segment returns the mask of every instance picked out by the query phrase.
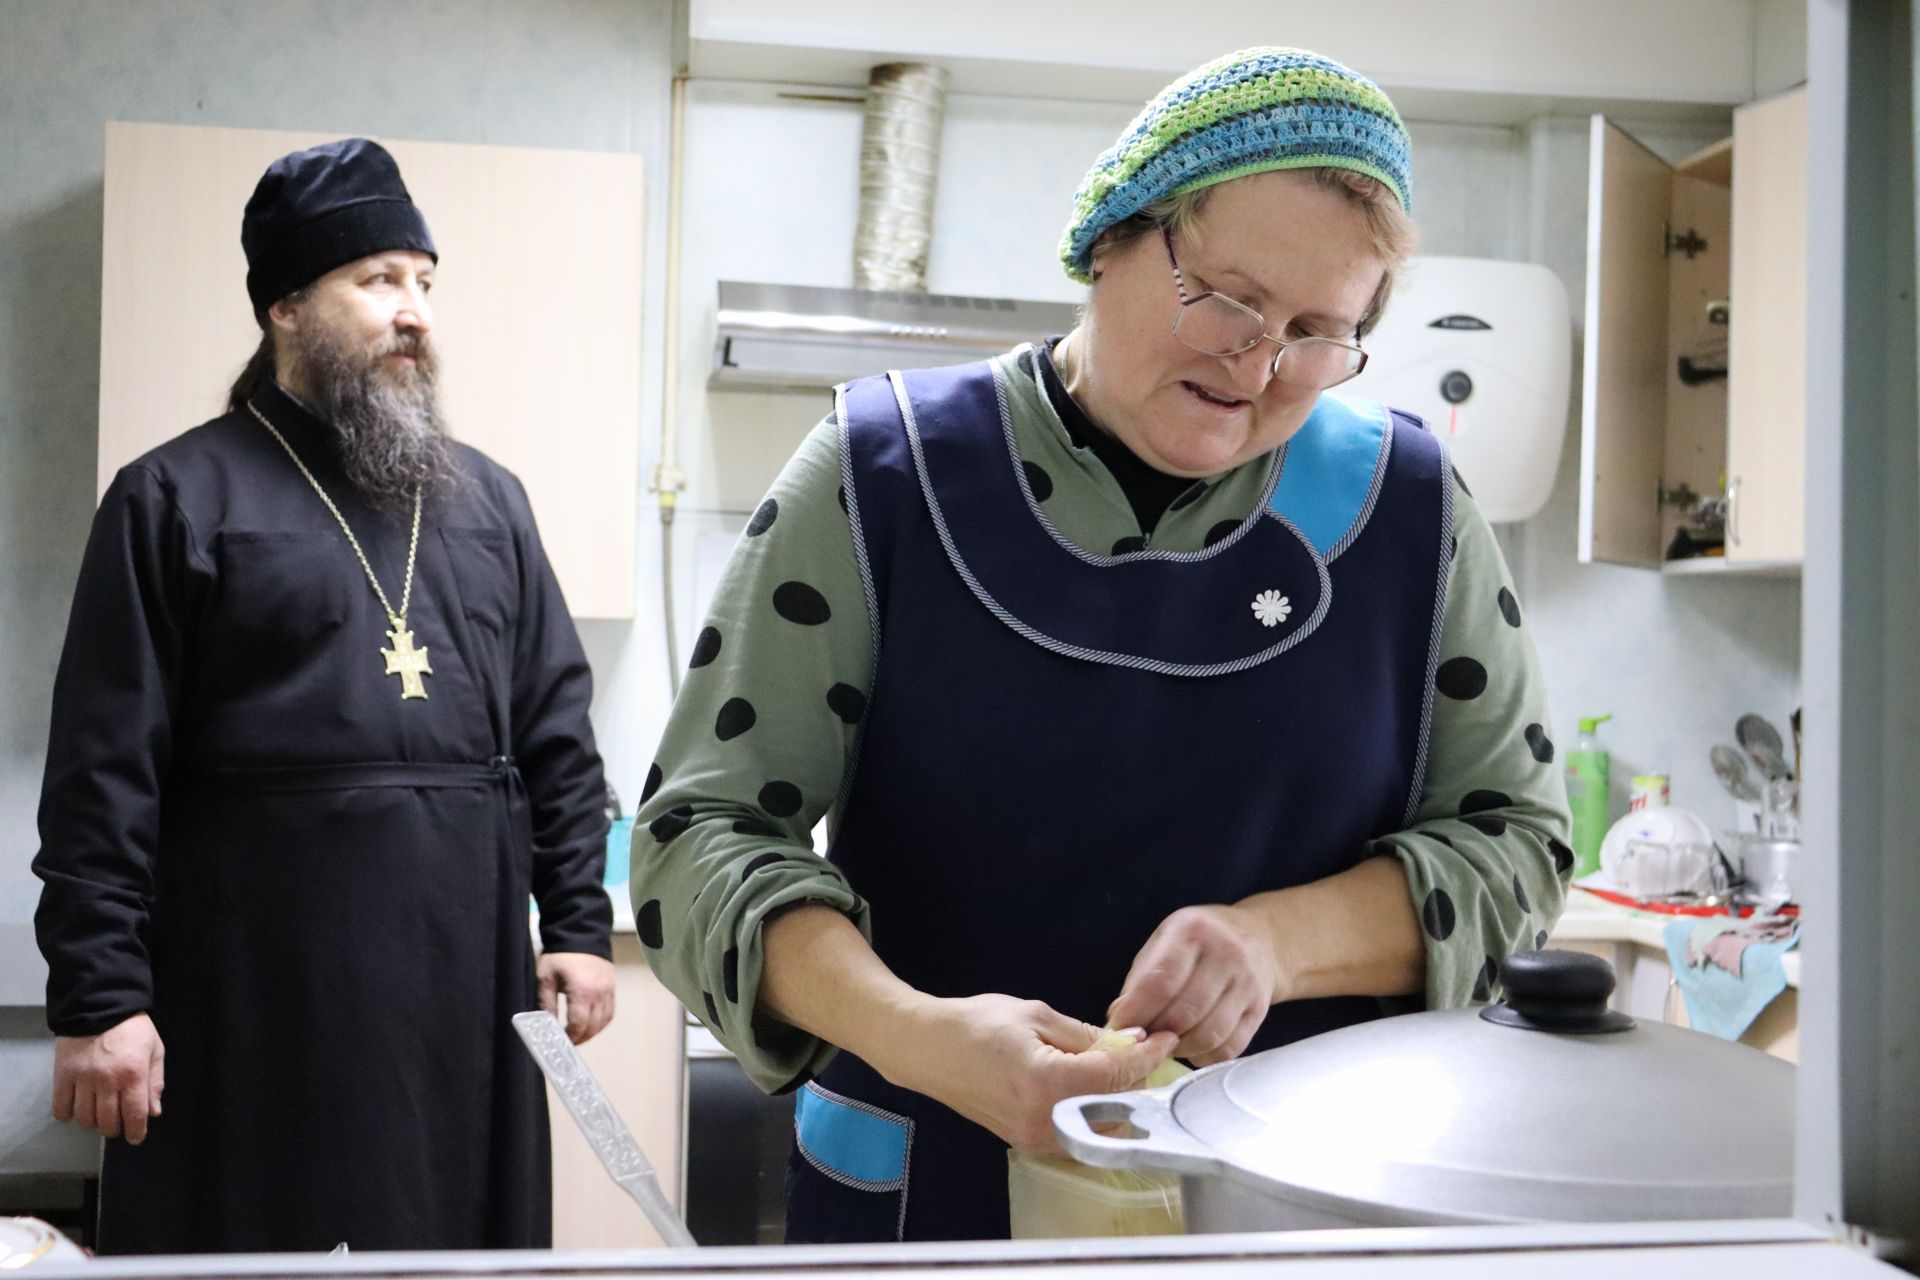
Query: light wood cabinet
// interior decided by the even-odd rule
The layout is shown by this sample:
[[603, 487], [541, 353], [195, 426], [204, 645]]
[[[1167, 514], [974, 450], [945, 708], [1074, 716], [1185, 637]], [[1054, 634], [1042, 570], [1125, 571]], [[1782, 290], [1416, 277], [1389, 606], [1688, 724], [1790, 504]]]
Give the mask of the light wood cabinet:
[[[1805, 93], [1798, 91], [1736, 110], [1734, 135], [1672, 166], [1604, 117], [1594, 116], [1591, 137], [1579, 557], [1583, 560], [1660, 568], [1672, 573], [1798, 570], [1804, 524], [1806, 139]], [[1687, 560], [1667, 558], [1686, 513], [1669, 498], [1684, 492], [1727, 503], [1725, 554]]]
[[[431, 228], [441, 255], [434, 295], [435, 335], [442, 354], [444, 399], [452, 432], [509, 468], [523, 481], [572, 613], [589, 618], [632, 617], [639, 434], [643, 232], [642, 161], [637, 155], [384, 140]], [[337, 135], [113, 122], [106, 133], [98, 476], [102, 492], [120, 465], [224, 409], [224, 392], [259, 340], [244, 287], [246, 265], [238, 237], [243, 205], [272, 159]]]

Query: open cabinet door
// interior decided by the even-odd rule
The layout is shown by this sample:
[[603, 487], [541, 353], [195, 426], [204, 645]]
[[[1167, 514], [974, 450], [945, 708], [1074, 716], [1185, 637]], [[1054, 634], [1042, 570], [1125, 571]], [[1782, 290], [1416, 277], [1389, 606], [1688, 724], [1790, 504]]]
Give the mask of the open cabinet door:
[[1664, 247], [1673, 176], [1671, 167], [1627, 133], [1595, 114], [1591, 124], [1582, 410], [1580, 515], [1578, 549], [1579, 561], [1658, 567], [1662, 558], [1658, 497], [1665, 439], [1668, 288]]
[[1728, 476], [1730, 491], [1726, 555], [1729, 562], [1799, 562], [1803, 557], [1805, 519], [1806, 381], [1807, 103], [1804, 89], [1736, 110], [1734, 120], [1736, 167], [1733, 179], [1733, 322], [1730, 337]]

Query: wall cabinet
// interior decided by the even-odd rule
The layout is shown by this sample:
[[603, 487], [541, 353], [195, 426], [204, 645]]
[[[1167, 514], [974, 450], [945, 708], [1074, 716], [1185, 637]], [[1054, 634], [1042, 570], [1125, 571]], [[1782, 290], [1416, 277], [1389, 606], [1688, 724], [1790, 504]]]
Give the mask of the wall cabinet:
[[[571, 611], [582, 618], [632, 617], [639, 435], [643, 232], [642, 169], [638, 155], [384, 140], [431, 228], [441, 255], [433, 299], [445, 405], [452, 432], [514, 471], [523, 480]], [[98, 476], [102, 492], [120, 465], [224, 409], [225, 389], [259, 340], [244, 288], [246, 266], [238, 235], [243, 206], [271, 160], [335, 135], [114, 122], [106, 134]]]
[[[1660, 568], [1670, 572], [1795, 571], [1802, 556], [1804, 516], [1807, 141], [1805, 92], [1798, 90], [1735, 110], [1734, 136], [1671, 166], [1604, 117], [1594, 116], [1591, 136], [1579, 559]], [[1724, 555], [1675, 559], [1676, 537], [1695, 523], [1686, 496], [1724, 503]]]

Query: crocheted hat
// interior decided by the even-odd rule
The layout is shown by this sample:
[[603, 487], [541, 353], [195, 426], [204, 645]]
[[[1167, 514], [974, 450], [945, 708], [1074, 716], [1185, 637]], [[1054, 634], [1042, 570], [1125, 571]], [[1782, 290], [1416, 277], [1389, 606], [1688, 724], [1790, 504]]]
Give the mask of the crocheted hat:
[[1396, 110], [1377, 85], [1342, 64], [1304, 50], [1263, 46], [1226, 55], [1182, 77], [1149, 102], [1113, 146], [1100, 156], [1076, 192], [1074, 216], [1063, 237], [1059, 253], [1068, 276], [1089, 283], [1091, 247], [1101, 232], [1161, 198], [1260, 171], [1330, 166], [1357, 171], [1383, 182], [1411, 211], [1410, 142]]

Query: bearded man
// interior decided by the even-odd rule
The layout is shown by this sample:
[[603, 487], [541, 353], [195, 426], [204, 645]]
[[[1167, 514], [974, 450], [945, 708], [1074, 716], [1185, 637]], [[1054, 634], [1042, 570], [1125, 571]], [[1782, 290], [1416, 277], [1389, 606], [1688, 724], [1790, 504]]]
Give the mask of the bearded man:
[[[262, 177], [242, 217], [250, 299], [264, 336], [221, 415], [121, 468], [93, 520], [56, 684], [40, 821], [38, 938], [49, 965], [48, 1022], [57, 1039], [53, 1113], [105, 1134], [99, 1248], [114, 1253], [545, 1246], [551, 1237], [545, 1087], [508, 1023], [513, 1013], [564, 999], [570, 1035], [584, 1041], [612, 1017], [611, 910], [602, 886], [606, 790], [588, 719], [590, 671], [516, 478], [442, 429], [428, 298], [438, 253], [389, 153], [353, 138], [282, 157]], [[533, 958], [528, 895], [538, 901], [542, 954]]]

